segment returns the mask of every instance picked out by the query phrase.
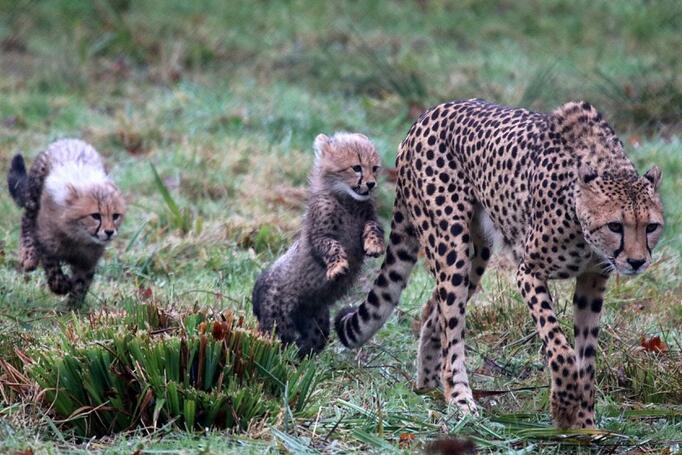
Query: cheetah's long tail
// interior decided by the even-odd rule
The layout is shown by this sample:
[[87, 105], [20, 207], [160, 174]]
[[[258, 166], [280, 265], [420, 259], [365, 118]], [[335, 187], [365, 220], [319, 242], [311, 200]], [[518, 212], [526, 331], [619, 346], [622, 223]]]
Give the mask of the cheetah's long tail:
[[350, 307], [343, 309], [335, 316], [335, 329], [342, 343], [347, 347], [354, 348], [362, 345], [374, 335], [383, 325], [399, 302], [401, 293], [405, 286], [410, 273], [417, 259], [419, 245], [416, 232], [410, 221], [399, 190], [394, 207], [390, 237], [383, 264], [374, 284], [365, 301], [356, 308]]
[[25, 207], [26, 203], [26, 196], [28, 180], [25, 163], [23, 158], [19, 153], [13, 157], [7, 177], [8, 188], [11, 196], [19, 207]]

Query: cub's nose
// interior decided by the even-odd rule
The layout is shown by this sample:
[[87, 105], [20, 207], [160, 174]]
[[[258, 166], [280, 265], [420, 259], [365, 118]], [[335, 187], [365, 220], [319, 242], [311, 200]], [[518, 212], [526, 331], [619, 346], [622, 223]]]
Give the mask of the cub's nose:
[[368, 190], [371, 190], [374, 186], [375, 188], [376, 183], [377, 182], [368, 182], [366, 183]]
[[637, 271], [646, 261], [645, 259], [634, 259], [628, 258], [627, 261], [630, 265], [632, 267], [633, 271]]
[[105, 233], [109, 239], [114, 235], [115, 231], [113, 230], [104, 230]]

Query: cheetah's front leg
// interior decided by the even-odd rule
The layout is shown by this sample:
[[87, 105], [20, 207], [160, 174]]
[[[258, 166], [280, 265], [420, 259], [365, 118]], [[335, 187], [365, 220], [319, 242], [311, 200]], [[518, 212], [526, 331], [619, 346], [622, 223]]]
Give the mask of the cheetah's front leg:
[[[439, 239], [434, 249], [427, 251], [426, 255], [437, 282], [435, 293], [437, 304], [441, 353], [441, 382], [444, 387], [444, 394], [447, 402], [458, 407], [462, 413], [468, 414], [477, 412], [469, 382], [465, 364], [465, 347], [464, 336], [466, 305], [468, 296], [469, 274], [471, 266], [469, 251], [471, 241], [469, 228], [470, 218], [465, 217], [471, 213], [464, 211], [461, 216], [457, 217], [444, 230], [445, 224], [432, 227], [435, 232], [435, 238]], [[421, 342], [425, 344], [426, 340], [422, 338]]]
[[546, 280], [541, 278], [538, 274], [530, 271], [526, 264], [522, 263], [519, 267], [517, 274], [517, 283], [520, 291], [530, 310], [533, 319], [536, 324], [536, 330], [543, 343], [551, 375], [551, 412], [556, 425], [560, 428], [572, 428], [578, 426], [578, 413], [582, 394], [579, 392], [578, 374], [575, 352], [569, 345], [564, 334], [561, 329], [552, 308], [552, 300], [548, 289]]
[[60, 262], [52, 258], [43, 258], [42, 263], [46, 276], [48, 286], [52, 292], [58, 295], [64, 295], [70, 292], [72, 288], [72, 283], [69, 277], [64, 274]]
[[595, 390], [595, 375], [596, 369], [595, 362], [597, 341], [599, 330], [599, 324], [606, 283], [609, 275], [595, 274], [583, 274], [577, 278], [574, 299], [574, 318], [575, 352], [577, 352], [579, 384], [582, 394], [576, 427], [591, 428], [595, 426], [594, 404]]
[[363, 234], [363, 245], [364, 251], [367, 256], [374, 257], [380, 256], [384, 253], [385, 249], [383, 229], [377, 220], [370, 220], [365, 224]]
[[75, 310], [81, 307], [94, 277], [94, 268], [90, 269], [83, 269], [74, 267], [72, 271], [71, 284], [71, 288], [69, 294], [68, 305]]

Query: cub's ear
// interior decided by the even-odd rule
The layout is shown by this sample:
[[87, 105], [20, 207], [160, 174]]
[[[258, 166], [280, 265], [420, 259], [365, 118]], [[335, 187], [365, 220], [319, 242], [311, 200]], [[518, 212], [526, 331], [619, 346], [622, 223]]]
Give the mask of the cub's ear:
[[654, 188], [654, 190], [658, 190], [661, 178], [661, 171], [659, 167], [655, 165], [647, 171], [643, 176], [646, 179], [651, 183]]
[[329, 145], [330, 147], [331, 139], [327, 135], [323, 134], [319, 134], [314, 141], [314, 149], [316, 158], [318, 158], [328, 151]]
[[598, 176], [597, 172], [588, 164], [584, 163], [580, 163], [578, 169], [578, 173], [579, 179], [582, 184], [588, 184], [596, 179]]

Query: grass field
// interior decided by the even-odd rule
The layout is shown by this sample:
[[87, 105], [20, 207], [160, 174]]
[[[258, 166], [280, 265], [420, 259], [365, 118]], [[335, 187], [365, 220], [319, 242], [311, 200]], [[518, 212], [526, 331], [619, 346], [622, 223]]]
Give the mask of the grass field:
[[[0, 1], [0, 174], [5, 176], [10, 156], [21, 151], [31, 160], [52, 140], [67, 136], [82, 137], [103, 153], [131, 205], [120, 236], [105, 256], [88, 299], [88, 309], [120, 308], [123, 302], [145, 301], [147, 288], [162, 307], [232, 309], [251, 317], [250, 291], [257, 273], [284, 249], [298, 228], [315, 134], [343, 130], [363, 132], [374, 140], [386, 166], [392, 166], [397, 146], [420, 110], [443, 100], [474, 97], [546, 111], [570, 99], [587, 99], [601, 109], [619, 134], [640, 172], [657, 163], [662, 169], [666, 228], [649, 272], [637, 277], [610, 280], [598, 353], [597, 432], [591, 435], [562, 435], [551, 427], [548, 410], [548, 381], [530, 317], [515, 290], [509, 267], [499, 259], [487, 274], [467, 316], [469, 372], [483, 416], [458, 420], [436, 393], [421, 395], [412, 391], [417, 342], [414, 324], [434, 282], [420, 265], [413, 274], [398, 311], [372, 341], [357, 352], [346, 351], [335, 338], [317, 361], [321, 382], [314, 393], [311, 413], [293, 420], [282, 414], [247, 432], [190, 434], [169, 427], [140, 429], [100, 439], [78, 439], [32, 402], [0, 396], [0, 452], [32, 452], [191, 453], [249, 452], [254, 453], [412, 453], [445, 432], [474, 439], [481, 453], [675, 453], [682, 450], [682, 145], [682, 5], [676, 1], [513, 1], [385, 0], [369, 2], [259, 1], [206, 2], [104, 0]], [[20, 213], [3, 187], [0, 198], [0, 357], [12, 357], [12, 346], [51, 333], [71, 318], [60, 299], [49, 293], [41, 272], [27, 276], [18, 271], [17, 255]], [[552, 285], [562, 323], [571, 334], [571, 283]], [[365, 294], [380, 263], [372, 259], [347, 302], [358, 302]], [[380, 181], [379, 206], [384, 222], [390, 214], [393, 188], [387, 179]], [[640, 342], [658, 335], [668, 351], [648, 352]], [[153, 165], [179, 210], [171, 210], [154, 178]]]

